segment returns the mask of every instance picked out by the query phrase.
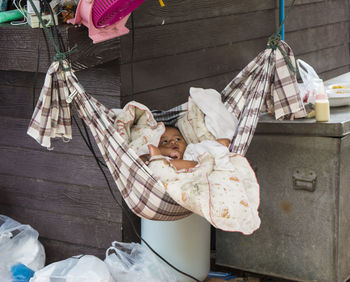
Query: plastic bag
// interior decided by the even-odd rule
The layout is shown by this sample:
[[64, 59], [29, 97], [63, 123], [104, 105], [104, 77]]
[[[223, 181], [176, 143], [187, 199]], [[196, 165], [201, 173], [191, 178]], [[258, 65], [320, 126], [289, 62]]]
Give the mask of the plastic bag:
[[137, 243], [124, 243], [115, 241], [109, 249], [107, 249], [106, 254], [105, 262], [113, 278], [118, 282], [138, 282], [142, 281], [163, 282], [175, 282], [179, 280], [177, 272], [161, 260], [152, 252], [146, 247]]
[[4, 215], [0, 215], [0, 272], [2, 271], [8, 273], [11, 269], [11, 267], [19, 263], [23, 264], [31, 270], [36, 271], [42, 268], [45, 263], [45, 252], [43, 246], [38, 240], [38, 232], [28, 225], [24, 225]]
[[315, 104], [315, 98], [319, 85], [319, 81], [320, 79], [315, 70], [308, 64], [304, 61], [299, 59], [296, 62], [300, 76], [303, 82], [298, 84], [299, 89], [301, 97], [305, 105], [306, 104]]
[[12, 274], [10, 270], [6, 265], [5, 267], [5, 264], [0, 263], [0, 276], [1, 280], [0, 281], [3, 282], [13, 282]]
[[50, 282], [54, 281], [67, 282], [113, 282], [113, 279], [110, 274], [107, 267], [102, 260], [92, 255], [79, 255], [60, 261], [53, 263], [38, 271], [34, 275], [30, 280], [30, 282]]

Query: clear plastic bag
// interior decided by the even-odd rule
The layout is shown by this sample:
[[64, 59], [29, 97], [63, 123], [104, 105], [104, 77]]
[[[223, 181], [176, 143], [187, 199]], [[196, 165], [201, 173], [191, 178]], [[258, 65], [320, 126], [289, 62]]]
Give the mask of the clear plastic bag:
[[299, 89], [301, 97], [305, 105], [306, 104], [310, 104], [314, 105], [315, 103], [316, 93], [319, 87], [319, 83], [320, 79], [313, 67], [308, 64], [304, 61], [300, 59], [299, 58], [296, 62], [300, 76], [303, 82], [298, 84]]
[[8, 267], [4, 264], [0, 263], [0, 279], [1, 277], [0, 281], [3, 282], [13, 282], [13, 280], [11, 272], [9, 268], [10, 267]]
[[135, 243], [124, 243], [115, 241], [110, 248], [107, 249], [106, 254], [105, 262], [113, 278], [118, 282], [138, 282], [142, 281], [163, 282], [175, 282], [179, 280], [177, 272], [161, 260], [145, 246]]
[[0, 215], [0, 261], [1, 269], [6, 272], [10, 271], [11, 267], [16, 264], [21, 263], [30, 269], [36, 271], [42, 268], [45, 264], [45, 252], [43, 246], [38, 240], [38, 232], [28, 225], [24, 225], [4, 215]]
[[30, 282], [50, 282], [54, 281], [67, 282], [113, 282], [113, 279], [106, 266], [102, 260], [92, 255], [79, 255], [81, 256], [76, 256], [60, 261], [51, 264], [47, 266], [39, 271], [35, 272], [34, 276], [30, 280]]

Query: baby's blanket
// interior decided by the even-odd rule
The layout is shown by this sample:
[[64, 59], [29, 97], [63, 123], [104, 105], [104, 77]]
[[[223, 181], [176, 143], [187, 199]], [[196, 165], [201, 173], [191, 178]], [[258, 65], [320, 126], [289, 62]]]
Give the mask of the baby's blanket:
[[132, 101], [125, 106], [122, 110], [118, 111], [116, 120], [114, 124], [117, 128], [120, 135], [136, 153], [139, 156], [144, 155], [149, 153], [147, 145], [151, 144], [157, 147], [159, 143], [160, 138], [165, 131], [165, 127], [163, 123], [158, 123], [154, 118], [150, 110], [144, 105], [134, 101]]
[[[214, 226], [225, 231], [237, 231], [246, 234], [250, 234], [260, 227], [260, 219], [258, 214], [259, 200], [259, 187], [254, 172], [245, 157], [236, 154], [230, 153], [215, 155], [209, 152], [196, 156], [196, 160], [200, 163], [195, 168], [176, 171], [166, 158], [158, 157], [150, 162], [150, 169], [155, 172], [164, 184], [166, 190], [174, 200], [184, 207], [204, 217]], [[215, 141], [207, 141], [216, 143], [224, 149], [228, 149]], [[207, 143], [204, 147], [208, 147]]]

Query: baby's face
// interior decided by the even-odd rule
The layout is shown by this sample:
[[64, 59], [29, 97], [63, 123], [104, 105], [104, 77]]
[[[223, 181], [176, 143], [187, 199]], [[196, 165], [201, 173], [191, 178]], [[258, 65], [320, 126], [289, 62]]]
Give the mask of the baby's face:
[[167, 127], [165, 132], [162, 136], [158, 147], [162, 155], [167, 156], [174, 159], [182, 159], [185, 150], [187, 145], [180, 132], [175, 128]]

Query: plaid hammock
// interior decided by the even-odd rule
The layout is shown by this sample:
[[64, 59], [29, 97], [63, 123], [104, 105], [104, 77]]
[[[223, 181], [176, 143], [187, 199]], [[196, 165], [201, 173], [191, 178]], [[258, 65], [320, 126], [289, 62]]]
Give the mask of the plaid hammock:
[[[57, 137], [72, 138], [70, 108], [69, 103], [71, 99], [79, 114], [91, 131], [121, 194], [130, 209], [137, 215], [147, 219], [168, 221], [184, 218], [192, 213], [179, 205], [168, 196], [161, 182], [154, 177], [152, 171], [147, 167], [119, 134], [114, 124], [116, 117], [115, 113], [104, 106], [84, 91], [74, 74], [68, 69], [69, 65], [67, 61], [57, 62], [52, 63], [45, 78], [45, 82], [28, 128], [28, 134], [34, 138], [41, 145], [49, 148], [51, 144], [50, 139]], [[266, 109], [270, 112], [275, 114], [276, 119], [295, 114], [299, 117], [305, 116], [304, 108], [298, 92], [295, 75], [288, 63], [289, 61], [295, 68], [295, 61], [291, 48], [284, 42], [279, 40], [277, 48], [268, 48], [262, 52], [233, 79], [222, 92], [222, 98], [228, 110], [238, 118], [239, 122], [235, 135], [230, 147], [230, 151], [244, 155], [247, 150], [253, 136], [258, 120], [260, 112]], [[185, 103], [167, 111], [153, 111], [154, 118], [167, 124], [175, 124], [178, 117], [186, 112]]]

